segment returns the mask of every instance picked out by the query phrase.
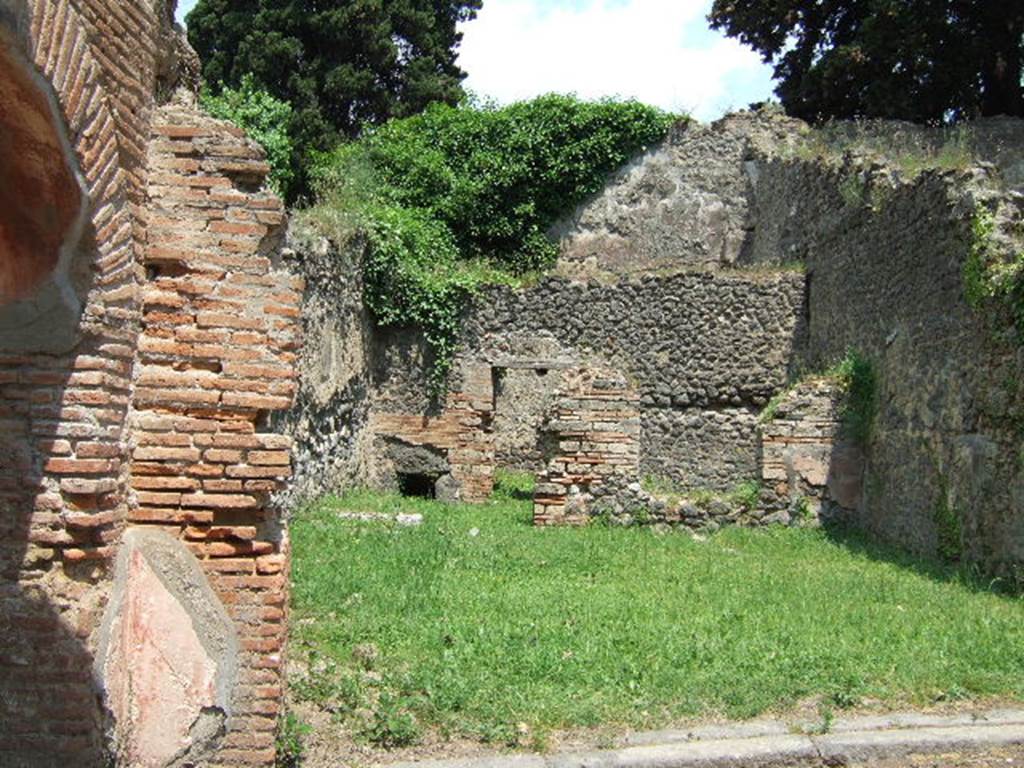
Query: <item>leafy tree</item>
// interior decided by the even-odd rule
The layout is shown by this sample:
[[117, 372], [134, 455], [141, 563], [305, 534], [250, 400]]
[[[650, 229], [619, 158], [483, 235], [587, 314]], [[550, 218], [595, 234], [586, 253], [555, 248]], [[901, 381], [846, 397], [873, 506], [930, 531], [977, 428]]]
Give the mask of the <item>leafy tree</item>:
[[420, 115], [388, 123], [322, 157], [315, 172], [320, 203], [309, 213], [317, 221], [357, 227], [367, 239], [367, 252], [363, 264], [365, 301], [381, 325], [419, 325], [435, 355], [434, 384], [441, 385], [448, 368], [465, 300], [482, 285], [512, 281], [516, 276], [551, 265], [558, 248], [544, 233], [556, 219], [602, 187], [608, 175], [644, 146], [660, 140], [676, 117], [634, 101], [583, 102], [572, 96], [549, 95], [505, 107], [433, 104]]
[[921, 122], [943, 122], [999, 114], [1023, 116], [1022, 66], [1024, 58], [1024, 3], [987, 0], [732, 0], [715, 0], [709, 18], [711, 25], [751, 46], [773, 67], [778, 86], [776, 92], [788, 113], [812, 121], [835, 118], [873, 117], [906, 119]]
[[292, 114], [290, 105], [257, 88], [251, 74], [245, 74], [238, 89], [225, 88], [215, 96], [207, 87], [201, 92], [200, 101], [205, 110], [215, 117], [230, 120], [247, 132], [248, 136], [261, 145], [267, 154], [267, 160], [271, 168], [269, 183], [277, 194], [284, 196], [289, 194], [294, 178], [294, 174], [290, 165], [293, 151], [292, 141], [287, 132], [287, 126]]
[[363, 125], [415, 114], [434, 101], [454, 104], [462, 97], [461, 81], [466, 77], [456, 64], [457, 50], [461, 37], [456, 24], [474, 17], [482, 0], [200, 0], [187, 18], [189, 40], [203, 61], [203, 79], [217, 91], [223, 86], [238, 87], [246, 73], [252, 73], [257, 86], [294, 107], [288, 127], [298, 149], [292, 167], [301, 174], [302, 156], [310, 150], [328, 150], [341, 138], [357, 136]]

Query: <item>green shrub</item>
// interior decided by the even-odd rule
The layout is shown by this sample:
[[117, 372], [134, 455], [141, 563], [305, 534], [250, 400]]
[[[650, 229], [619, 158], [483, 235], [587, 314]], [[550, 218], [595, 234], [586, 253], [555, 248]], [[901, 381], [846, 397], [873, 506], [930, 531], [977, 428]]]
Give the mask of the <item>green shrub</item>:
[[836, 379], [844, 396], [841, 414], [844, 430], [847, 436], [866, 446], [870, 440], [877, 408], [877, 382], [873, 363], [858, 352], [851, 350], [826, 374]]
[[305, 740], [312, 728], [292, 712], [286, 712], [279, 721], [276, 739], [276, 756], [275, 765], [279, 768], [298, 768], [302, 763], [305, 752]]
[[230, 120], [245, 131], [249, 137], [262, 146], [266, 153], [271, 170], [268, 181], [272, 189], [280, 196], [285, 198], [295, 177], [291, 165], [293, 149], [292, 141], [287, 131], [292, 112], [291, 105], [257, 88], [251, 74], [245, 74], [238, 89], [222, 87], [216, 95], [205, 86], [200, 95], [200, 104], [213, 117]]
[[536, 482], [535, 473], [527, 471], [517, 471], [499, 468], [495, 471], [494, 482], [494, 496], [508, 499], [532, 499]]
[[811, 379], [822, 378], [835, 380], [843, 397], [840, 415], [846, 435], [865, 445], [869, 442], [877, 408], [877, 379], [873, 364], [856, 350], [848, 350], [844, 357], [823, 372], [804, 375], [772, 397], [758, 417], [760, 423], [769, 423], [776, 417], [779, 407], [800, 383]]
[[732, 489], [728, 495], [729, 499], [734, 503], [746, 509], [751, 509], [757, 506], [760, 500], [762, 489], [761, 483], [756, 480], [749, 480], [740, 483]]
[[375, 714], [373, 723], [366, 734], [371, 742], [386, 749], [391, 749], [413, 745], [419, 741], [422, 734], [418, 721], [409, 708], [410, 703], [387, 694], [382, 696]]
[[1001, 302], [1010, 312], [1020, 340], [1024, 342], [1024, 252], [1020, 252], [1007, 259], [1001, 257], [994, 244], [996, 223], [994, 213], [979, 205], [971, 221], [970, 247], [963, 269], [965, 298], [972, 307], [979, 308], [989, 301]]
[[435, 358], [432, 379], [436, 387], [442, 384], [449, 369], [461, 311], [469, 297], [483, 285], [498, 282], [512, 283], [526, 274], [552, 265], [558, 248], [544, 233], [556, 219], [602, 187], [608, 175], [646, 145], [661, 139], [675, 117], [633, 101], [584, 102], [572, 96], [550, 95], [500, 108], [467, 104], [457, 107], [435, 104], [418, 116], [390, 122], [316, 160], [313, 176], [319, 202], [309, 215], [327, 230], [340, 221], [366, 232], [368, 245], [364, 268], [367, 303], [381, 325], [421, 327]]

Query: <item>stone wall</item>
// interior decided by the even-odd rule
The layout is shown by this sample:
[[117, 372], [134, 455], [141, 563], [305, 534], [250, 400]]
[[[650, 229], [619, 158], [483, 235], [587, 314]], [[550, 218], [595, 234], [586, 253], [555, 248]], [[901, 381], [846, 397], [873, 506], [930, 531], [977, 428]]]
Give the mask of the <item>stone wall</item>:
[[[544, 467], [539, 430], [564, 369], [584, 365], [621, 370], [638, 392], [641, 414], [641, 474], [659, 476], [685, 487], [723, 489], [760, 475], [757, 414], [784, 385], [804, 335], [804, 279], [798, 270], [671, 271], [660, 275], [612, 280], [549, 278], [522, 290], [501, 288], [485, 291], [467, 311], [455, 366], [484, 364], [491, 372], [492, 448], [497, 466], [536, 471]], [[378, 329], [363, 312], [356, 289], [331, 273], [331, 265], [358, 265], [358, 246], [345, 249], [298, 243], [294, 269], [308, 281], [303, 316], [306, 332], [299, 405], [286, 418], [286, 427], [295, 438], [309, 484], [300, 484], [307, 496], [358, 484], [397, 488], [396, 456], [392, 438], [415, 425], [415, 444], [447, 452], [447, 438], [429, 439], [428, 434], [450, 417], [430, 395], [426, 373], [430, 360], [421, 337], [412, 329]], [[316, 393], [321, 390], [335, 398], [326, 408]], [[426, 473], [446, 474], [443, 463]], [[406, 451], [399, 460], [406, 466], [413, 456]], [[435, 460], [423, 454], [424, 467]], [[460, 391], [457, 375], [451, 389]]]
[[[878, 406], [856, 519], [870, 531], [917, 551], [934, 554], [951, 535], [967, 559], [1012, 575], [1024, 558], [1024, 466], [1020, 461], [1024, 355], [998, 306], [974, 310], [964, 299], [963, 266], [971, 245], [970, 223], [979, 205], [993, 211], [999, 225], [994, 242], [1008, 253], [1019, 252], [1020, 201], [1014, 193], [1024, 182], [1019, 149], [1024, 138], [1024, 123], [1002, 118], [944, 131], [892, 123], [840, 124], [818, 132], [769, 111], [728, 117], [710, 127], [684, 127], [621, 172], [605, 190], [556, 231], [564, 242], [562, 272], [600, 277], [662, 268], [673, 258], [707, 267], [803, 264], [806, 276], [800, 343], [792, 345], [791, 373], [822, 371], [853, 348], [871, 360], [878, 376]], [[735, 479], [754, 463], [772, 473], [775, 436], [759, 451], [754, 408], [743, 414], [712, 413], [718, 424], [675, 407], [675, 393], [666, 391], [674, 409], [644, 407], [644, 471], [681, 479], [657, 466], [660, 456], [673, 466], [720, 467]], [[731, 464], [715, 445], [734, 445]], [[536, 306], [520, 302], [521, 314], [538, 313]], [[688, 450], [672, 453], [689, 432]], [[846, 460], [826, 449], [829, 464]]]
[[[525, 290], [495, 289], [484, 293], [468, 314], [461, 352], [465, 357], [500, 361], [529, 337], [545, 339], [565, 357], [588, 363], [595, 360], [625, 373], [638, 391], [641, 414], [641, 473], [667, 478], [685, 487], [727, 488], [740, 480], [759, 477], [757, 413], [784, 384], [803, 334], [803, 275], [798, 272], [764, 272], [758, 274], [730, 271], [681, 273], [602, 283], [551, 278]], [[518, 412], [518, 402], [509, 402], [507, 407]]]
[[[88, 0], [41, 2], [10, 0], [0, 5], [0, 59], [6, 95], [19, 107], [0, 116], [7, 142], [0, 151], [6, 190], [15, 179], [23, 202], [0, 207], [0, 464], [0, 752], [10, 766], [129, 764], [163, 765], [185, 755], [194, 765], [272, 765], [285, 603], [286, 544], [266, 497], [288, 472], [287, 441], [259, 429], [269, 411], [289, 404], [299, 284], [274, 270], [272, 232], [283, 221], [279, 202], [259, 190], [267, 169], [259, 150], [223, 123], [208, 120], [186, 104], [160, 108], [156, 96], [191, 78], [193, 58], [169, 25], [174, 5]], [[188, 617], [195, 632], [174, 635], [173, 654], [161, 653], [166, 619]], [[51, 209], [59, 237], [32, 237], [35, 211]], [[174, 683], [184, 667], [210, 671], [183, 687]], [[163, 698], [144, 694], [154, 684]]]
[[336, 246], [300, 220], [291, 222], [283, 264], [305, 285], [301, 309], [303, 343], [297, 354], [298, 384], [294, 408], [274, 415], [275, 428], [293, 437], [295, 474], [290, 490], [277, 497], [283, 507], [294, 506], [321, 495], [368, 483], [372, 462], [373, 440], [367, 427], [374, 384], [373, 370], [377, 336], [362, 299], [361, 242], [357, 239]]
[[[878, 379], [878, 412], [870, 445], [859, 522], [876, 534], [919, 552], [936, 553], [942, 538], [952, 535], [967, 559], [1009, 574], [1024, 561], [1024, 466], [1021, 462], [1024, 352], [997, 306], [973, 310], [965, 300], [963, 267], [971, 247], [971, 220], [979, 204], [991, 208], [1010, 234], [1022, 218], [1018, 200], [1005, 188], [1021, 182], [1000, 137], [1016, 135], [1003, 120], [979, 124], [969, 145], [992, 155], [997, 164], [979, 168], [980, 157], [967, 157], [953, 170], [909, 173], [894, 160], [853, 156], [827, 161], [775, 154], [761, 156], [755, 202], [758, 223], [750, 252], [751, 260], [801, 259], [808, 273], [808, 343], [802, 358], [803, 368], [818, 371], [853, 347], [873, 362]], [[1010, 239], [1007, 248], [1021, 249]]]
[[508, 469], [523, 471], [539, 471], [544, 469], [545, 460], [542, 442], [543, 425], [552, 407], [562, 382], [562, 375], [565, 365], [559, 360], [527, 359], [504, 361], [495, 366], [495, 392], [494, 417], [495, 461], [498, 466]]

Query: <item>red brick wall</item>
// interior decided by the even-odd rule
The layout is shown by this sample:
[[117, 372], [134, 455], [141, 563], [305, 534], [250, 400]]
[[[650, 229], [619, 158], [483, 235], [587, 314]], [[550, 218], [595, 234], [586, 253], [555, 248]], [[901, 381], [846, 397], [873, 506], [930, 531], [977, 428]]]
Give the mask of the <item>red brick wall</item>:
[[154, 97], [161, 53], [169, 32], [154, 3], [117, 0], [27, 0], [4, 40], [38, 68], [59, 109], [63, 129], [88, 196], [88, 223], [65, 286], [81, 301], [81, 311], [65, 330], [71, 343], [42, 352], [0, 352], [0, 686], [0, 763], [16, 766], [100, 764], [106, 725], [91, 670], [119, 537], [126, 525], [160, 525], [189, 543], [236, 623], [243, 649], [234, 720], [218, 765], [267, 765], [273, 762], [273, 720], [278, 708], [286, 590], [286, 543], [267, 504], [268, 495], [288, 473], [288, 445], [260, 428], [266, 413], [289, 403], [298, 288], [272, 268], [273, 234], [284, 218], [278, 200], [253, 190], [267, 171], [258, 153], [234, 131], [183, 108], [157, 108]]
[[[119, 161], [119, 133], [101, 63], [94, 57], [100, 41], [91, 42], [80, 5], [67, 2], [29, 3], [24, 25], [7, 41], [36, 66], [51, 86], [89, 198], [89, 230], [80, 246], [87, 275], [77, 287], [83, 305], [76, 346], [63, 354], [0, 354], [0, 493], [2, 600], [0, 614], [5, 650], [0, 652], [0, 750], [13, 765], [94, 764], [101, 746], [101, 717], [92, 683], [88, 644], [102, 610], [107, 563], [126, 513], [126, 418], [137, 327], [136, 289], [138, 276], [127, 176]], [[139, 14], [129, 36], [144, 39], [149, 20]], [[85, 6], [99, 15], [103, 3]]]
[[184, 106], [170, 105], [156, 111], [149, 148], [148, 238], [144, 261], [151, 274], [143, 295], [144, 311], [133, 397], [130, 523], [160, 527], [189, 544], [236, 624], [242, 650], [239, 684], [234, 695], [234, 716], [217, 765], [263, 765], [273, 763], [273, 734], [281, 696], [287, 577], [287, 547], [267, 498], [290, 474], [290, 439], [261, 429], [267, 412], [289, 406], [294, 392], [294, 369], [300, 284], [273, 265], [269, 256], [284, 220], [280, 201], [267, 193], [245, 191], [259, 186], [268, 170], [261, 153], [236, 130]]
[[581, 525], [590, 521], [586, 496], [603, 484], [620, 479], [635, 483], [639, 476], [639, 397], [620, 372], [597, 369], [574, 369], [563, 373], [563, 384], [557, 394], [544, 429], [549, 435], [550, 453], [545, 470], [538, 474], [534, 497], [534, 525]]
[[452, 479], [458, 486], [460, 500], [470, 503], [479, 503], [487, 500], [493, 491], [495, 460], [493, 427], [494, 395], [492, 368], [489, 364], [464, 361], [458, 366], [456, 381], [447, 393], [444, 408], [438, 416], [402, 413], [373, 413], [368, 428], [377, 436], [395, 439], [413, 446], [428, 446], [443, 452], [448, 462]]

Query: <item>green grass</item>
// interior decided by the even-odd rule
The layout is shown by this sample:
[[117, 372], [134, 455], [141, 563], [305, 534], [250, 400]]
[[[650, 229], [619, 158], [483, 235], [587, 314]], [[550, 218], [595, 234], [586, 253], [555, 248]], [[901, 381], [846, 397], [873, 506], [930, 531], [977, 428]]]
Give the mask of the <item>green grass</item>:
[[[293, 523], [293, 658], [306, 659], [310, 673], [292, 676], [292, 692], [335, 713], [364, 737], [387, 747], [415, 742], [425, 730], [513, 743], [518, 723], [541, 735], [552, 729], [603, 724], [656, 727], [684, 717], [715, 714], [744, 719], [819, 694], [839, 708], [870, 698], [899, 706], [963, 697], [1024, 697], [1024, 601], [985, 591], [944, 566], [917, 562], [852, 538], [836, 539], [821, 531], [800, 529], [725, 530], [700, 543], [682, 534], [658, 535], [647, 529], [533, 529], [525, 490], [502, 487], [491, 503], [472, 508], [363, 492], [327, 499], [297, 515]], [[418, 528], [340, 520], [336, 511], [422, 511], [426, 522]]]

